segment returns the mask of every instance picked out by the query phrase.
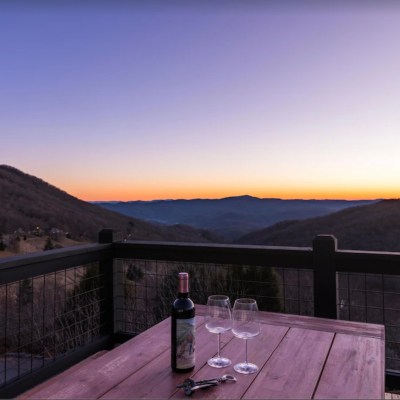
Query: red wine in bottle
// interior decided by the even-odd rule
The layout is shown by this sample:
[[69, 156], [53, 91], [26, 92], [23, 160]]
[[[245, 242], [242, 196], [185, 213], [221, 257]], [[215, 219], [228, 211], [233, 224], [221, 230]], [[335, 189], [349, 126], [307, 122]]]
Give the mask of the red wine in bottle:
[[193, 301], [189, 297], [189, 274], [185, 272], [178, 273], [178, 295], [172, 305], [171, 316], [171, 367], [174, 372], [187, 372], [193, 370], [195, 365], [195, 309]]

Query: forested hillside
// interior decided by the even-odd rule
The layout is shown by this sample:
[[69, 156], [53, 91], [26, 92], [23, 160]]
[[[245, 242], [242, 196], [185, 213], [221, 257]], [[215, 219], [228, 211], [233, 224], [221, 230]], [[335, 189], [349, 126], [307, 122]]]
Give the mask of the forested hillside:
[[0, 165], [0, 234], [10, 234], [17, 230], [29, 232], [39, 229], [46, 234], [53, 228], [67, 232], [72, 239], [86, 241], [96, 241], [98, 233], [103, 228], [113, 228], [121, 231], [124, 235], [133, 239], [148, 240], [182, 241], [195, 242], [208, 242], [218, 240], [213, 235], [206, 231], [192, 228], [184, 225], [168, 226], [152, 224], [135, 218], [116, 213], [78, 199], [36, 177], [24, 173], [10, 166]]
[[318, 234], [334, 234], [338, 240], [339, 248], [344, 249], [387, 251], [400, 251], [400, 199], [396, 200], [385, 200], [369, 205], [354, 207], [322, 217], [312, 218], [302, 221], [285, 221], [244, 236], [235, 242], [243, 244], [249, 244], [293, 246], [302, 246], [311, 247], [313, 238]]

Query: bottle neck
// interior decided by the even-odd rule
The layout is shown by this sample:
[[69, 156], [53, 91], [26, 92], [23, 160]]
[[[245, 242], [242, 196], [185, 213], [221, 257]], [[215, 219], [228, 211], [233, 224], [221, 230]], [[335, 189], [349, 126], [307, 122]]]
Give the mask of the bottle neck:
[[[179, 282], [178, 287], [178, 291], [179, 297], [188, 297], [189, 289], [189, 277], [188, 273], [184, 272], [182, 272], [178, 274]], [[185, 295], [183, 296], [180, 295]]]
[[187, 292], [181, 293], [183, 292], [178, 292], [178, 298], [187, 298], [189, 297], [189, 293]]

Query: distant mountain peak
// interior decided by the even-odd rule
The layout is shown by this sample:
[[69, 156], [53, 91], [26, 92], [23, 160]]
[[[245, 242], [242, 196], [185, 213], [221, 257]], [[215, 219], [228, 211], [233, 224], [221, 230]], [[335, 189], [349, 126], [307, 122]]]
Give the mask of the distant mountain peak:
[[260, 198], [254, 196], [248, 195], [241, 195], [237, 196], [230, 196], [220, 199], [221, 200], [260, 200]]

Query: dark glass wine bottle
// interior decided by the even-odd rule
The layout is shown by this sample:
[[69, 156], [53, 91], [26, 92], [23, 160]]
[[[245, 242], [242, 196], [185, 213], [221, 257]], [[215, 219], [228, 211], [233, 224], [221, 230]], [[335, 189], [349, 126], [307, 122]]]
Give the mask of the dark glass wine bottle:
[[178, 276], [179, 281], [178, 296], [172, 304], [171, 317], [171, 368], [176, 372], [187, 372], [193, 370], [195, 365], [195, 309], [193, 301], [189, 297], [189, 274], [185, 272], [180, 272]]

